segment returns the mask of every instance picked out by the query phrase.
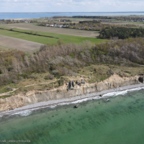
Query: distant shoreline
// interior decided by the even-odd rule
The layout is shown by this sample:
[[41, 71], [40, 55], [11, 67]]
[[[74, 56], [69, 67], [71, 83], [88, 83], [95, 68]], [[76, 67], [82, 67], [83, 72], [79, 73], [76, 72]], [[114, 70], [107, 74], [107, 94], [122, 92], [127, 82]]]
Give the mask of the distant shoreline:
[[76, 105], [77, 103], [81, 103], [86, 101], [102, 99], [126, 94], [127, 92], [136, 91], [143, 89], [144, 89], [144, 84], [136, 84], [134, 85], [130, 85], [121, 87], [114, 89], [105, 90], [100, 92], [96, 92], [88, 94], [82, 96], [78, 96], [69, 98], [65, 98], [56, 100], [53, 100], [42, 102], [37, 103], [21, 107], [22, 108], [17, 108], [13, 110], [8, 111], [0, 112], [0, 117], [7, 116], [17, 115], [26, 116], [32, 113], [32, 111], [34, 111], [45, 108], [50, 108], [52, 109], [57, 107], [58, 106], [68, 105], [72, 104]]
[[139, 16], [144, 16], [144, 12], [140, 12], [138, 11], [136, 12], [0, 12], [0, 19], [29, 19], [40, 18], [49, 17], [49, 18], [57, 16], [61, 16], [65, 17], [65, 16], [69, 17], [76, 16], [130, 16], [134, 15]]

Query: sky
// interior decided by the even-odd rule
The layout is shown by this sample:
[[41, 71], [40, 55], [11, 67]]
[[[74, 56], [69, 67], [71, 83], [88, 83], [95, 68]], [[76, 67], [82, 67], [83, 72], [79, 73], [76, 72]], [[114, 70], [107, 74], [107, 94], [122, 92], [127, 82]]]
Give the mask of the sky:
[[144, 0], [0, 0], [0, 12], [108, 12], [127, 11], [144, 11]]

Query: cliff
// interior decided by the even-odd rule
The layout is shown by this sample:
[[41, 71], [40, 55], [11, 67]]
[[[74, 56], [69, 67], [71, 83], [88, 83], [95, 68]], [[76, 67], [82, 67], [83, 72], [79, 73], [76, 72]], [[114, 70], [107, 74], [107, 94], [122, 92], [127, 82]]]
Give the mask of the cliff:
[[93, 93], [98, 92], [109, 89], [117, 88], [123, 86], [135, 84], [137, 84], [139, 83], [138, 78], [139, 78], [138, 76], [132, 77], [121, 77], [118, 75], [115, 74], [113, 75], [107, 79], [98, 83], [91, 83], [93, 84], [86, 83], [80, 86], [76, 85], [75, 86], [72, 90], [68, 90], [67, 92], [67, 86], [65, 85], [56, 89], [49, 90], [45, 91], [30, 91], [25, 94], [23, 93], [19, 93], [18, 95], [14, 95], [10, 97], [4, 99], [0, 99], [0, 111], [10, 110], [13, 109], [31, 104], [32, 104], [44, 101], [54, 100], [64, 98], [68, 98], [78, 96], [82, 96], [89, 93]]

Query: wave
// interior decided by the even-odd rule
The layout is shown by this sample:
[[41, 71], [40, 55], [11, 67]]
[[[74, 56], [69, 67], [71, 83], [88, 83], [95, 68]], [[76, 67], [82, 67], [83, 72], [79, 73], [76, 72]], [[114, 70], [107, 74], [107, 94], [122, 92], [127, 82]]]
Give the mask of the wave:
[[24, 110], [26, 111], [22, 111], [12, 114], [14, 115], [27, 116], [28, 116], [33, 113], [31, 112], [34, 110]]
[[103, 94], [102, 97], [98, 96], [90, 97], [91, 98], [86, 98], [79, 100], [74, 101], [68, 104], [75, 104], [84, 102], [90, 100], [102, 99], [103, 98], [112, 97], [121, 95], [125, 95], [129, 92], [138, 91], [144, 89], [144, 87], [138, 87], [140, 88], [136, 88], [124, 90], [116, 89], [116, 91], [107, 93], [108, 94]]
[[[80, 98], [76, 100], [66, 101], [60, 103], [49, 105], [44, 105], [40, 107], [36, 107], [31, 109], [19, 111], [20, 112], [15, 112], [9, 115], [11, 115], [11, 116], [15, 115], [24, 116], [28, 116], [32, 114], [32, 112], [43, 108], [48, 108], [53, 109], [59, 106], [69, 105], [72, 104], [72, 105], [81, 103], [92, 100], [105, 99], [103, 98], [113, 97], [121, 95], [125, 95], [129, 92], [138, 91], [144, 89], [144, 87], [137, 87], [139, 88], [135, 88], [123, 90], [120, 88], [116, 88], [118, 89], [113, 90], [113, 92], [105, 93], [106, 94], [101, 94], [101, 96], [97, 94], [90, 94], [90, 96], [88, 97], [82, 98], [84, 99]], [[1, 114], [0, 117], [3, 117]]]
[[144, 89], [144, 87], [140, 87], [138, 88], [129, 89], [125, 90], [117, 91], [109, 93], [103, 95], [103, 97], [108, 97], [113, 96], [124, 95], [128, 93], [129, 92], [138, 91]]
[[90, 100], [92, 98], [87, 98], [83, 99], [71, 102], [71, 104], [75, 104], [84, 102]]
[[144, 89], [144, 87], [141, 87], [137, 88], [129, 89], [125, 90], [121, 90], [121, 88], [117, 89], [116, 88], [114, 92], [110, 92], [106, 94], [103, 94], [102, 97], [97, 95], [95, 97], [95, 94], [92, 94], [91, 97], [89, 97], [73, 101], [68, 102], [64, 102], [56, 104], [51, 106], [46, 106], [51, 108], [52, 108], [52, 109], [57, 107], [58, 106], [62, 106], [66, 105], [75, 104], [81, 103], [92, 100], [96, 100], [104, 98], [117, 96], [121, 95], [125, 95], [129, 92], [138, 91]]
[[51, 109], [53, 109], [57, 107], [57, 105], [54, 105], [50, 106]]
[[108, 93], [103, 95], [103, 97], [109, 97], [114, 96], [123, 95], [127, 94], [127, 90], [123, 90], [125, 91], [114, 92]]

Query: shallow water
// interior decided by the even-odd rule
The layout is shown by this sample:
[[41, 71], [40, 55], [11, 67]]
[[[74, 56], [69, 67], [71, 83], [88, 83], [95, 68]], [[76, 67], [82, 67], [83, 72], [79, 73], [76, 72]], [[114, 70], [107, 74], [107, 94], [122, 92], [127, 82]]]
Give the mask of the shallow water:
[[99, 100], [91, 101], [80, 104], [78, 108], [76, 109], [73, 108], [73, 105], [65, 106], [50, 110], [45, 109], [26, 117], [21, 117], [17, 116], [13, 118], [5, 119], [1, 120], [0, 125], [0, 143], [7, 143], [11, 142], [18, 143], [44, 144], [143, 144], [144, 142], [144, 90], [140, 90], [140, 91], [128, 93], [124, 96], [120, 96], [111, 98], [109, 102], [106, 102], [106, 100]]

